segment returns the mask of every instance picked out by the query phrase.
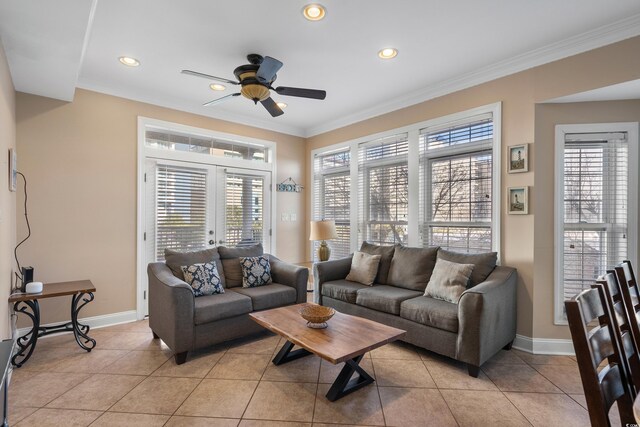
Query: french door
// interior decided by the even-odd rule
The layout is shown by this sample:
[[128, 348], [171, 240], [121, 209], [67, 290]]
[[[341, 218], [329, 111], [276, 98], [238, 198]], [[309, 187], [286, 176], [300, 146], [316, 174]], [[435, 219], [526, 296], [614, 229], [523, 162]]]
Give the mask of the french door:
[[[148, 159], [146, 163], [145, 180], [145, 224], [144, 237], [146, 263], [163, 261], [165, 248], [186, 251], [190, 251], [219, 246], [247, 246], [262, 243], [266, 251], [270, 251], [271, 239], [271, 172], [176, 161]], [[145, 291], [145, 314], [148, 314]], [[144, 283], [146, 292], [149, 283]]]

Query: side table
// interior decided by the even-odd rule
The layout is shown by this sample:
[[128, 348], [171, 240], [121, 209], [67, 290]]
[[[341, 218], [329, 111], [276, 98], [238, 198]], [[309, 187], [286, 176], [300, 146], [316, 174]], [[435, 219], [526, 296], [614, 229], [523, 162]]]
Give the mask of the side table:
[[[78, 313], [85, 305], [94, 300], [94, 293], [96, 289], [90, 280], [76, 281], [44, 284], [42, 292], [33, 294], [22, 293], [10, 295], [8, 302], [13, 304], [14, 312], [24, 314], [31, 319], [33, 326], [27, 333], [17, 339], [18, 351], [11, 359], [11, 363], [18, 368], [28, 361], [34, 350], [39, 337], [55, 333], [72, 331], [79, 346], [89, 352], [95, 347], [96, 341], [88, 336], [90, 326], [78, 322]], [[51, 326], [40, 326], [40, 316], [39, 299], [58, 297], [71, 295], [71, 321]]]

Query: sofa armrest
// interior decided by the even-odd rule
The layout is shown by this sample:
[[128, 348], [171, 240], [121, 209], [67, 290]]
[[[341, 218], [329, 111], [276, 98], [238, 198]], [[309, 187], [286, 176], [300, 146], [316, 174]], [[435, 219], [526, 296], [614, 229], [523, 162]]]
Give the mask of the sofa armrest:
[[508, 267], [497, 266], [485, 281], [462, 293], [458, 303], [458, 312], [459, 328], [457, 342], [457, 359], [475, 366], [480, 366], [505, 346], [514, 340], [516, 333], [516, 311], [517, 273], [515, 269]]
[[147, 269], [149, 286], [149, 325], [153, 332], [161, 338], [175, 353], [179, 353], [191, 350], [194, 344], [194, 315], [195, 307], [193, 291], [187, 283], [175, 277], [165, 263], [160, 262], [149, 264]]
[[271, 268], [272, 280], [277, 283], [295, 288], [297, 293], [296, 302], [299, 303], [306, 302], [307, 294], [307, 288], [309, 272], [308, 268], [285, 262], [270, 254], [269, 257]]
[[322, 298], [321, 291], [323, 283], [336, 280], [345, 279], [350, 272], [352, 259], [353, 255], [349, 255], [348, 257], [336, 260], [315, 263], [313, 267], [314, 283], [314, 302], [322, 305]]

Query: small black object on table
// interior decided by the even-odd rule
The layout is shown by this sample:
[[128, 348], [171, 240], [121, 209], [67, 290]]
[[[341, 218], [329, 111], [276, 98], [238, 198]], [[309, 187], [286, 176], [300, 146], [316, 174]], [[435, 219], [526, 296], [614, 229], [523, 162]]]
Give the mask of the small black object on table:
[[[93, 300], [96, 289], [90, 280], [76, 281], [44, 284], [42, 292], [33, 294], [23, 293], [10, 296], [8, 302], [14, 304], [13, 308], [16, 313], [23, 313], [31, 319], [33, 326], [27, 333], [17, 339], [18, 352], [11, 358], [11, 363], [18, 368], [28, 361], [34, 350], [39, 337], [60, 332], [73, 332], [77, 343], [80, 347], [89, 352], [95, 347], [96, 341], [88, 336], [90, 326], [78, 322], [78, 313], [84, 306]], [[58, 297], [71, 295], [71, 321], [51, 326], [40, 326], [40, 318], [39, 299]]]

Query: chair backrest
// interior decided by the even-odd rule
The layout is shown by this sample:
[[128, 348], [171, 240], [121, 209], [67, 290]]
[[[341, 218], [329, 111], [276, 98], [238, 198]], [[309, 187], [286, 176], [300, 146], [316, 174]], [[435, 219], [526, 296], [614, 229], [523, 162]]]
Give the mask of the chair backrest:
[[609, 312], [612, 316], [612, 322], [614, 333], [623, 350], [625, 369], [632, 386], [631, 392], [634, 398], [640, 390], [640, 353], [638, 349], [638, 344], [631, 330], [631, 321], [635, 322], [635, 317], [631, 317], [627, 311], [616, 274], [613, 270], [609, 270], [606, 274], [597, 280], [596, 284], [592, 285], [592, 288], [601, 287], [607, 304]]
[[628, 315], [630, 319], [634, 319], [636, 321], [630, 321], [630, 328], [636, 342], [640, 344], [640, 293], [630, 261], [624, 261], [615, 267], [615, 271], [623, 298]]
[[[623, 363], [620, 346], [615, 337], [610, 314], [605, 299], [602, 287], [584, 290], [573, 299], [565, 302], [567, 316], [588, 408], [591, 423], [593, 427], [611, 426], [608, 416], [609, 409], [616, 401], [623, 425], [627, 423], [635, 423], [632, 407], [633, 399], [627, 379]], [[589, 323], [597, 319], [598, 325], [589, 330]], [[606, 359], [607, 363], [598, 373], [598, 367]]]

